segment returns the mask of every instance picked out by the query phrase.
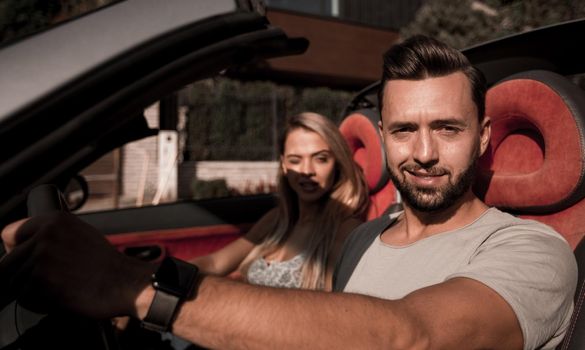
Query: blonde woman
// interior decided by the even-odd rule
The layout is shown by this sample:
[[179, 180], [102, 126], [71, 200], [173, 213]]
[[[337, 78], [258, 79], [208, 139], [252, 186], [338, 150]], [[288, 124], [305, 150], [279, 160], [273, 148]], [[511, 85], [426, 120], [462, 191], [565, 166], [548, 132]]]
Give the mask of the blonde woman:
[[362, 222], [362, 218], [367, 206], [367, 189], [362, 172], [354, 162], [350, 150], [335, 124], [323, 116], [315, 113], [302, 113], [289, 119], [280, 146], [280, 162], [278, 196], [278, 205], [259, 220], [244, 237], [238, 239], [215, 253], [192, 260], [204, 272], [217, 275], [225, 275], [238, 271], [244, 280], [251, 283], [279, 287], [331, 290], [334, 265], [348, 234]]

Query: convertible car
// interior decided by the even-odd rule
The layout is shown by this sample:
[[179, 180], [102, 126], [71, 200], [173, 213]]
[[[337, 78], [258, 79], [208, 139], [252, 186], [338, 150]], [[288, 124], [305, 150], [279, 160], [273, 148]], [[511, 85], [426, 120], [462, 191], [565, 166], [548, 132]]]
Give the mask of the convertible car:
[[[216, 75], [227, 68], [282, 55], [303, 54], [309, 43], [304, 38], [291, 38], [268, 22], [258, 2], [233, 0], [127, 0], [104, 8], [0, 48], [0, 226], [38, 212], [46, 198], [36, 195], [39, 186], [52, 183], [62, 190], [83, 169], [108, 152], [125, 144], [158, 133], [146, 123], [144, 112], [146, 107], [190, 83]], [[555, 227], [574, 248], [580, 265], [583, 261], [580, 242], [585, 232], [585, 93], [579, 85], [581, 73], [585, 73], [585, 58], [578, 53], [575, 33], [585, 33], [585, 20], [564, 23], [501, 39], [464, 50], [465, 54], [486, 74], [490, 86], [487, 102], [487, 113], [493, 119], [493, 137], [490, 151], [481, 160], [475, 191], [489, 204], [523, 217], [534, 218]], [[246, 232], [251, 225], [276, 203], [272, 194], [200, 200], [192, 200], [154, 206], [82, 213], [80, 217], [97, 228], [122, 251], [143, 259], [158, 261], [168, 254], [187, 259], [218, 249]], [[54, 347], [64, 349], [164, 348], [152, 344], [173, 347], [171, 343], [142, 334], [136, 343], [117, 337], [107, 323], [79, 319], [74, 315], [36, 315], [22, 308], [13, 300], [2, 300], [0, 316], [0, 349], [32, 349]], [[400, 206], [400, 197], [386, 175], [384, 155], [376, 127], [378, 117], [376, 83], [357, 94], [348, 106], [340, 128], [354, 152], [354, 158], [365, 172], [370, 192], [369, 220]], [[562, 349], [580, 349], [585, 343], [585, 329], [577, 311]], [[580, 270], [576, 310], [580, 309], [584, 268]]]

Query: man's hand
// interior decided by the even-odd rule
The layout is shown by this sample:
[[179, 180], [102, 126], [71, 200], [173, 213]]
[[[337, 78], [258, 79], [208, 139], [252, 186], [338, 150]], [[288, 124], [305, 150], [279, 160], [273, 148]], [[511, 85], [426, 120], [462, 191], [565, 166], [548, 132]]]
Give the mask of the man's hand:
[[95, 228], [81, 221], [73, 215], [65, 213], [55, 213], [22, 220], [8, 225], [2, 232], [2, 239], [8, 253], [0, 261], [0, 277], [4, 283], [2, 301], [7, 298], [16, 299], [24, 306], [36, 312], [49, 312], [56, 309], [63, 309], [94, 318], [109, 318], [113, 316], [135, 314], [135, 298], [149, 283], [149, 277], [155, 266], [125, 256], [117, 251]]
[[[12, 223], [6, 226], [1, 233], [2, 242], [3, 242], [6, 253], [10, 253], [18, 243], [17, 241], [17, 237], [16, 233], [19, 227], [23, 225], [28, 219], [22, 219]], [[25, 240], [27, 239], [23, 236], [18, 236], [18, 239]]]

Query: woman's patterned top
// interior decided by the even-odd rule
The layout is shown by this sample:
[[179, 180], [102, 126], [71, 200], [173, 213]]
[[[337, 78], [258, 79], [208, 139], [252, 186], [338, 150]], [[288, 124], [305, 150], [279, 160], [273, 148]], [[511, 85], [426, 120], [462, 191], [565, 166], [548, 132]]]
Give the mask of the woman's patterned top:
[[247, 279], [249, 283], [259, 285], [288, 288], [300, 288], [302, 280], [301, 275], [301, 269], [305, 258], [303, 252], [289, 260], [285, 261], [267, 261], [261, 257], [252, 262], [247, 273]]

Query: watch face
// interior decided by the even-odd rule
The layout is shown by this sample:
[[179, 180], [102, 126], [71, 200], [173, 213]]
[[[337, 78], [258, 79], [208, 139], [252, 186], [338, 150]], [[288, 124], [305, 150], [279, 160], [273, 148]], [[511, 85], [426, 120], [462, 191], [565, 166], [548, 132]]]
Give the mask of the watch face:
[[165, 258], [154, 275], [153, 286], [157, 289], [183, 298], [188, 296], [193, 286], [198, 273], [198, 268], [194, 265], [185, 262], [174, 258]]

